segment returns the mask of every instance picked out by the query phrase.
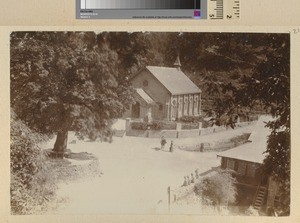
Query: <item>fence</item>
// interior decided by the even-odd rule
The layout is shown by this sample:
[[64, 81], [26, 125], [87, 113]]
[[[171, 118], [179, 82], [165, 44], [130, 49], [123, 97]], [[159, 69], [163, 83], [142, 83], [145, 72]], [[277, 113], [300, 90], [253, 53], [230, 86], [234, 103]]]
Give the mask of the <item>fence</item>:
[[[219, 132], [224, 131], [227, 129], [225, 126], [215, 126], [206, 128], [202, 128], [202, 123], [192, 123], [191, 126], [196, 127], [196, 126], [199, 128], [195, 129], [184, 129], [183, 130], [183, 126], [187, 126], [185, 124], [181, 123], [168, 123], [169, 128], [171, 127], [173, 129], [160, 129], [156, 127], [151, 129], [151, 125], [154, 125], [149, 123], [149, 126], [147, 126], [147, 123], [141, 122], [143, 124], [134, 124], [133, 123], [137, 123], [138, 122], [133, 122], [129, 119], [127, 119], [126, 122], [126, 136], [146, 137], [151, 138], [159, 138], [163, 136], [167, 138], [188, 138], [206, 135]], [[237, 122], [236, 127], [240, 127], [245, 126], [250, 124], [252, 122], [244, 122], [242, 123], [238, 123]], [[160, 127], [165, 126], [162, 124], [160, 124]], [[133, 128], [132, 129], [132, 124], [135, 127]], [[141, 129], [136, 129], [137, 127]]]

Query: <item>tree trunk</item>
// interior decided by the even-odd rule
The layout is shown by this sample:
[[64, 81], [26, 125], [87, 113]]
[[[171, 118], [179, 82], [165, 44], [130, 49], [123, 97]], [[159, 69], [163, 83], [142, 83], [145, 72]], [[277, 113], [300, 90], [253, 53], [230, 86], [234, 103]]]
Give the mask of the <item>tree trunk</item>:
[[61, 131], [57, 133], [57, 136], [56, 141], [54, 145], [53, 152], [54, 154], [55, 152], [56, 156], [60, 156], [63, 157], [63, 156], [66, 151], [67, 147], [68, 132], [66, 129], [65, 131]]

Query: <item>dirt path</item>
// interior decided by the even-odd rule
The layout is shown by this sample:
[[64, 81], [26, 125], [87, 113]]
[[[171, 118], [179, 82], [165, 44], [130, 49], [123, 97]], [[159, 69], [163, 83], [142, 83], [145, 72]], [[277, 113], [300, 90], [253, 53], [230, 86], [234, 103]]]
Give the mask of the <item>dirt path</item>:
[[[84, 178], [73, 182], [66, 182], [59, 184], [58, 196], [67, 198], [66, 202], [61, 204], [55, 213], [72, 214], [143, 214], [147, 214], [168, 213], [167, 196], [167, 187], [176, 188], [182, 184], [183, 180], [183, 176], [189, 174], [198, 168], [200, 173], [204, 172], [214, 167], [219, 166], [220, 161], [216, 156], [215, 152], [204, 153], [176, 150], [172, 153], [158, 150], [159, 143], [159, 139], [155, 139], [129, 137], [115, 138], [113, 143], [89, 142], [77, 141], [77, 144], [68, 144], [68, 146], [74, 153], [83, 152], [93, 153], [99, 160], [101, 170], [103, 175], [89, 179]], [[231, 131], [227, 133], [219, 134], [218, 139], [222, 138], [222, 135], [228, 137], [230, 133], [233, 136], [240, 133], [240, 128], [239, 132]], [[183, 142], [190, 143], [198, 139], [184, 139]], [[211, 139], [207, 136], [205, 136], [207, 140], [215, 140], [216, 135], [210, 135]], [[187, 213], [186, 210], [176, 210], [176, 213]], [[70, 136], [70, 141], [74, 140], [74, 136]], [[81, 161], [76, 161], [79, 166]]]

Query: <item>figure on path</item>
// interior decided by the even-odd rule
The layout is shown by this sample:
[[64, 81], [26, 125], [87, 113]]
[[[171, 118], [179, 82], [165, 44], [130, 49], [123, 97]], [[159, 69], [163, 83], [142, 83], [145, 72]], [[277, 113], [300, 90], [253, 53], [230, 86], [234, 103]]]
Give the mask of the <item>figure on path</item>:
[[173, 141], [171, 141], [170, 145], [169, 152], [173, 152]]
[[167, 143], [165, 138], [163, 135], [161, 138], [161, 150], [163, 150], [165, 146], [166, 142]]

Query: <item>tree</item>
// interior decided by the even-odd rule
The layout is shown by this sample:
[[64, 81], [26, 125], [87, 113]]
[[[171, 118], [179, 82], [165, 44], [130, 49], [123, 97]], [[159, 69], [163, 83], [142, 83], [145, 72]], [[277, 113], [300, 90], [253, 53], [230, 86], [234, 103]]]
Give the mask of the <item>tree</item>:
[[222, 93], [222, 97], [226, 96], [230, 102], [229, 104], [227, 100], [222, 104], [216, 106], [222, 114], [233, 115], [238, 107], [252, 108], [259, 103], [261, 111], [273, 116], [275, 120], [266, 123], [266, 127], [271, 129], [271, 133], [268, 139], [268, 144], [265, 152], [266, 156], [264, 163], [265, 172], [273, 176], [279, 182], [281, 191], [284, 195], [285, 199], [284, 205], [280, 208], [285, 214], [289, 214], [290, 180], [290, 55], [290, 50], [289, 35], [285, 34], [264, 34], [261, 38], [260, 42], [262, 43], [259, 54], [260, 56], [257, 65], [253, 66], [251, 73], [247, 76], [243, 76], [239, 79], [238, 83], [234, 85], [229, 82], [220, 84], [220, 90]]
[[92, 32], [83, 33], [79, 32], [13, 32], [11, 36], [11, 105], [19, 118], [35, 131], [46, 134], [58, 134], [53, 151], [60, 153], [66, 151], [68, 131], [73, 129], [79, 137], [109, 139], [112, 134], [110, 127], [114, 119], [121, 116], [131, 99], [130, 87], [126, 79], [118, 79], [118, 72], [121, 68], [118, 59], [118, 55], [114, 50], [110, 49], [108, 41], [97, 41], [100, 36]]

